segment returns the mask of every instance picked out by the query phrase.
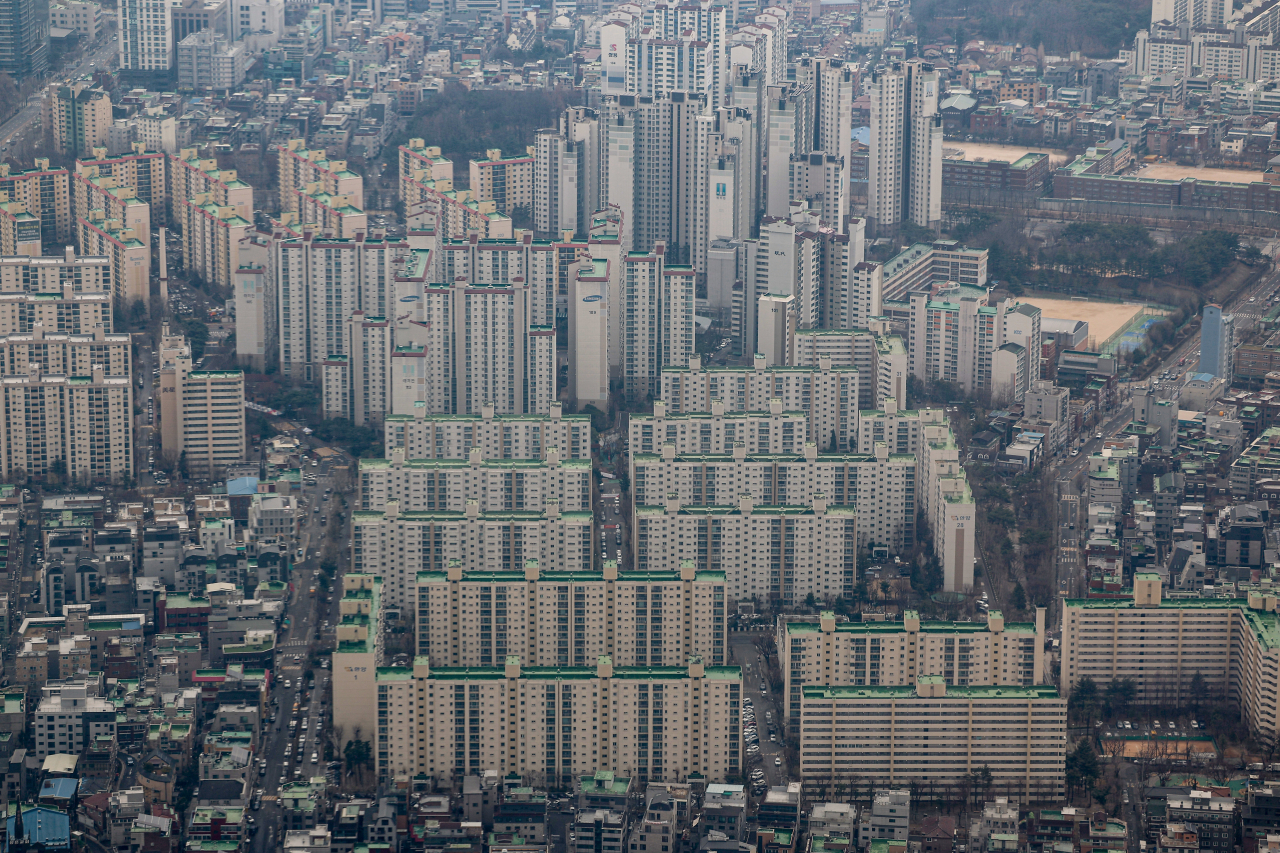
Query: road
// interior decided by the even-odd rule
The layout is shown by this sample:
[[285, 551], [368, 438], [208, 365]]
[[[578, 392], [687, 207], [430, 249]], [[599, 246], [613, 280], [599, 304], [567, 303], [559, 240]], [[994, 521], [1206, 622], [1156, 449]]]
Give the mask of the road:
[[[33, 123], [36, 134], [40, 133], [40, 120], [43, 105], [41, 93], [36, 93], [29, 98], [26, 106], [7, 121], [0, 125], [0, 153], [5, 153], [11, 145], [19, 144], [28, 134], [28, 130]], [[88, 73], [98, 67], [106, 67], [114, 64], [114, 57], [118, 51], [118, 42], [108, 39], [85, 54], [75, 66], [60, 70], [55, 76], [54, 80], [68, 80]]]
[[[764, 661], [753, 641], [758, 635], [745, 632], [732, 632], [730, 636], [731, 664], [743, 667], [743, 685], [744, 699], [750, 699], [755, 712], [760, 741], [760, 752], [761, 760], [759, 764], [746, 763], [744, 772], [749, 773], [752, 768], [759, 767], [764, 771], [766, 781], [770, 786], [785, 785], [789, 778], [787, 763], [782, 739], [785, 735], [785, 729], [781, 721], [781, 710], [764, 677]], [[768, 714], [772, 714], [772, 726], [777, 732], [778, 742], [771, 741], [769, 733], [770, 725]], [[747, 755], [744, 749], [743, 757], [746, 761]], [[780, 759], [782, 764], [774, 763]]]
[[[271, 709], [276, 722], [266, 724], [260, 751], [254, 757], [267, 759], [265, 772], [255, 773], [255, 784], [264, 794], [261, 809], [253, 813], [255, 824], [260, 827], [249, 844], [249, 853], [260, 853], [277, 847], [283, 833], [278, 797], [283, 781], [302, 781], [326, 772], [323, 743], [328, 734], [329, 716], [327, 712], [329, 669], [314, 668], [315, 690], [306, 689], [307, 664], [312, 651], [331, 649], [334, 635], [332, 627], [324, 631], [324, 622], [336, 625], [339, 596], [334, 589], [327, 594], [319, 590], [318, 545], [326, 530], [319, 521], [330, 513], [335, 499], [323, 500], [324, 491], [334, 485], [328, 460], [315, 468], [303, 468], [316, 474], [316, 485], [303, 487], [306, 515], [300, 543], [307, 557], [294, 567], [290, 579], [292, 587], [288, 612], [291, 627], [279, 634]], [[290, 723], [296, 717], [298, 725], [291, 731]], [[314, 585], [318, 593], [309, 592]], [[313, 512], [318, 505], [322, 512]]]

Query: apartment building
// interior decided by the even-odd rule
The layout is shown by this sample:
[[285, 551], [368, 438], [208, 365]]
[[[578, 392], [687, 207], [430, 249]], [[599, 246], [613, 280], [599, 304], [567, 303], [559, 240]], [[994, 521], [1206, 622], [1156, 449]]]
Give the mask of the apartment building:
[[986, 305], [986, 289], [960, 288], [955, 299], [935, 300], [927, 293], [910, 293], [909, 373], [921, 380], [953, 382], [969, 393], [987, 392], [995, 403], [1021, 401], [1031, 383], [1039, 379], [1041, 343], [1040, 308], [1006, 299], [995, 306]]
[[749, 455], [775, 453], [791, 454], [803, 452], [805, 442], [819, 439], [808, 435], [808, 416], [802, 411], [784, 412], [781, 399], [769, 400], [769, 410], [757, 412], [728, 412], [723, 400], [713, 399], [708, 412], [669, 413], [666, 403], [660, 399], [653, 402], [653, 414], [639, 413], [631, 415], [628, 420], [628, 449], [631, 454], [651, 454], [662, 451], [664, 446], [672, 445], [677, 456], [693, 454], [732, 454], [736, 445], [741, 444]]
[[198, 148], [184, 148], [167, 157], [167, 177], [171, 200], [171, 218], [180, 223], [179, 207], [200, 193], [209, 193], [214, 203], [234, 208], [238, 216], [251, 221], [254, 215], [254, 203], [252, 186], [239, 179], [235, 169], [219, 169], [216, 158], [200, 158]]
[[973, 588], [974, 568], [977, 556], [975, 537], [977, 507], [960, 459], [960, 451], [950, 427], [945, 423], [924, 425], [917, 471], [919, 504], [922, 513], [934, 536], [934, 552], [940, 561], [944, 579], [944, 590], [950, 592], [966, 592]]
[[[855, 513], [858, 548], [869, 548], [875, 553], [900, 553], [915, 543], [917, 460], [914, 454], [890, 454], [887, 445], [877, 445], [873, 454], [818, 454], [816, 445], [809, 441], [798, 455], [769, 454], [749, 455], [739, 446], [732, 455], [676, 455], [672, 446], [664, 445], [662, 454], [631, 454], [630, 472], [636, 517], [651, 507], [658, 508], [675, 499], [686, 512], [696, 507], [718, 508], [733, 507], [747, 497], [758, 507], [808, 506], [823, 498], [833, 506]], [[651, 551], [662, 551], [663, 545], [650, 542]]]
[[229, 291], [234, 282], [234, 276], [240, 265], [240, 246], [252, 228], [252, 216], [246, 217], [239, 212], [236, 206], [218, 202], [219, 193], [215, 191], [197, 192], [187, 200], [174, 200], [175, 211], [182, 233], [186, 269]]
[[534, 135], [532, 182], [532, 208], [535, 231], [557, 234], [567, 231], [581, 234], [587, 231], [586, 223], [599, 204], [600, 196], [599, 152], [600, 128], [596, 110], [583, 106], [569, 106], [559, 115], [558, 126], [537, 130]]
[[253, 372], [266, 373], [269, 365], [276, 365], [279, 353], [279, 326], [276, 270], [271, 265], [271, 241], [257, 235], [253, 235], [241, 245], [240, 266], [234, 273], [236, 358]]
[[851, 450], [861, 454], [873, 453], [876, 444], [884, 442], [892, 454], [918, 454], [921, 449], [925, 432], [924, 428], [931, 424], [945, 424], [945, 414], [941, 409], [899, 410], [896, 397], [884, 397], [883, 409], [864, 410], [858, 413], [855, 445], [851, 441]]
[[683, 563], [692, 563], [696, 570], [725, 572], [728, 595], [734, 599], [776, 600], [784, 604], [801, 603], [811, 594], [820, 601], [853, 595], [860, 521], [854, 506], [829, 505], [826, 497], [816, 497], [811, 505], [757, 505], [747, 496], [728, 506], [682, 505], [673, 497], [663, 505], [637, 507], [634, 533], [637, 571], [677, 571]]
[[190, 348], [184, 336], [171, 334], [166, 322], [162, 327], [161, 341], [157, 351], [160, 374], [158, 401], [158, 424], [162, 451], [176, 458], [185, 457], [188, 469], [193, 476], [214, 478], [229, 465], [243, 461], [246, 448], [246, 432], [244, 406], [244, 378], [242, 370], [210, 371], [193, 370]]
[[623, 357], [622, 367], [623, 391], [629, 398], [640, 399], [657, 391], [661, 386], [663, 369], [669, 365], [686, 364], [694, 352], [694, 300], [695, 284], [693, 267], [667, 263], [665, 245], [659, 242], [647, 253], [630, 251], [623, 261], [623, 283], [621, 300]]
[[119, 8], [119, 43], [118, 66], [130, 79], [154, 85], [159, 90], [167, 83], [172, 83], [176, 42], [172, 3], [168, 0], [126, 0]]
[[891, 687], [912, 686], [920, 676], [940, 676], [947, 684], [961, 687], [998, 685], [1035, 686], [1046, 682], [1044, 651], [1045, 610], [1038, 607], [1034, 623], [1006, 623], [999, 612], [990, 612], [984, 621], [922, 621], [916, 611], [905, 611], [902, 621], [838, 621], [832, 612], [824, 612], [816, 619], [804, 617], [779, 619], [776, 636], [780, 660], [784, 662], [784, 713], [793, 735], [798, 735], [803, 691], [807, 685]]
[[703, 367], [700, 355], [688, 358], [687, 366], [668, 365], [662, 369], [659, 399], [666, 403], [666, 411], [673, 414], [711, 412], [714, 399], [722, 401], [727, 412], [770, 411], [774, 399], [780, 400], [783, 411], [802, 411], [809, 420], [807, 435], [821, 438], [822, 446], [828, 446], [830, 435], [835, 434], [838, 448], [849, 448], [850, 431], [855, 427], [858, 409], [878, 407], [874, 391], [863, 372], [855, 367], [836, 367], [825, 361], [814, 367], [767, 366], [765, 357], [757, 355], [752, 367]]
[[0, 435], [0, 464], [8, 474], [42, 478], [59, 469], [85, 483], [122, 482], [132, 476], [132, 385], [129, 335], [95, 331], [93, 335], [47, 334], [37, 325], [29, 333], [0, 336], [0, 362], [5, 365], [0, 385], [4, 418]]
[[131, 229], [138, 235], [150, 233], [151, 213], [150, 203], [138, 197], [136, 188], [130, 185], [121, 185], [117, 177], [110, 175], [98, 175], [98, 165], [93, 165], [71, 177], [73, 207], [77, 220], [86, 220], [91, 218], [93, 211], [101, 211], [104, 219], [120, 221], [122, 227]]
[[464, 570], [460, 563], [451, 563], [445, 571], [419, 572], [416, 584], [417, 654], [426, 657], [432, 666], [470, 667], [500, 665], [512, 654], [532, 666], [586, 666], [606, 655], [619, 666], [680, 666], [696, 655], [712, 666], [726, 663], [726, 584], [722, 572], [699, 572], [687, 563], [677, 572], [619, 572], [616, 561], [606, 561], [601, 572], [542, 571], [536, 560], [529, 560], [521, 571]]
[[79, 755], [99, 738], [116, 739], [116, 712], [114, 704], [98, 695], [98, 683], [91, 681], [67, 681], [46, 683], [41, 689], [41, 700], [35, 712], [34, 753], [41, 760], [58, 753]]
[[[521, 278], [532, 293], [531, 304], [534, 321], [540, 325], [554, 325], [556, 296], [568, 296], [568, 286], [575, 269], [588, 246], [580, 242], [535, 240], [530, 232], [523, 231], [514, 238], [482, 240], [479, 234], [470, 234], [462, 238], [443, 238], [438, 241], [438, 251], [432, 254], [430, 277], [433, 281], [451, 281], [460, 276], [476, 281], [508, 283]], [[622, 263], [619, 259], [610, 271], [614, 276]], [[612, 291], [608, 300], [610, 305], [616, 304]]]
[[112, 107], [108, 93], [82, 80], [67, 85], [53, 86], [45, 102], [45, 126], [51, 130], [55, 151], [61, 155], [76, 157], [87, 156], [95, 148], [105, 146], [112, 119]]
[[539, 510], [481, 512], [477, 502], [469, 500], [465, 511], [403, 512], [397, 502], [389, 502], [383, 511], [360, 511], [353, 513], [353, 570], [382, 576], [384, 607], [398, 611], [412, 607], [415, 577], [419, 571], [444, 571], [452, 560], [460, 560], [463, 566], [485, 566], [504, 571], [522, 571], [528, 559], [534, 559], [547, 571], [593, 571], [592, 512], [562, 512], [554, 502]]
[[42, 251], [39, 220], [33, 215], [26, 211], [25, 206], [18, 202], [0, 201], [0, 256], [9, 257], [20, 255], [31, 256], [39, 256]]
[[561, 460], [590, 459], [591, 419], [586, 415], [563, 415], [561, 403], [551, 402], [548, 414], [498, 415], [492, 403], [482, 405], [479, 413], [470, 414], [428, 414], [425, 403], [414, 405], [412, 415], [389, 415], [384, 422], [384, 447], [386, 453], [403, 448], [406, 459], [469, 459], [472, 447], [479, 448], [484, 459], [545, 459], [554, 448]]
[[680, 781], [695, 773], [714, 783], [740, 773], [742, 675], [739, 667], [708, 666], [697, 656], [676, 666], [620, 667], [604, 656], [591, 665], [576, 667], [526, 667], [513, 655], [500, 667], [436, 668], [420, 656], [411, 667], [384, 668], [377, 671], [376, 759], [379, 778], [388, 779], [424, 775], [441, 788], [461, 789], [462, 777], [490, 769], [537, 779], [538, 783], [566, 787], [577, 777], [604, 766], [645, 781]]
[[937, 106], [943, 83], [931, 64], [917, 60], [894, 62], [889, 68], [874, 75], [869, 90], [871, 105], [871, 133], [868, 168], [868, 216], [880, 228], [893, 228], [907, 221], [926, 227], [935, 227], [941, 217], [942, 158], [943, 127]]
[[270, 248], [278, 301], [280, 370], [290, 376], [304, 381], [321, 381], [324, 361], [335, 355], [347, 355], [348, 321], [364, 305], [389, 305], [398, 268], [395, 259], [407, 249], [403, 244], [367, 239], [329, 239], [308, 231], [298, 231], [277, 222]]
[[422, 138], [409, 139], [408, 144], [399, 146], [398, 174], [403, 176], [416, 169], [425, 172], [425, 176], [432, 180], [454, 180], [454, 167], [452, 161], [442, 156], [441, 148], [437, 146], [427, 146]]
[[139, 301], [149, 308], [150, 284], [150, 245], [146, 242], [147, 234], [139, 235], [135, 228], [125, 227], [120, 220], [108, 219], [104, 210], [91, 210], [86, 218], [77, 218], [78, 245], [84, 255], [106, 257], [109, 262], [109, 298], [112, 306], [124, 310]]
[[499, 212], [510, 215], [515, 208], [525, 207], [532, 212], [534, 197], [533, 188], [534, 154], [531, 146], [523, 156], [503, 157], [500, 149], [486, 149], [484, 160], [469, 160], [470, 187], [477, 201], [493, 200]]
[[444, 237], [465, 239], [473, 230], [482, 239], [513, 239], [512, 218], [498, 211], [495, 200], [476, 200], [469, 190], [455, 190], [451, 178], [432, 178], [433, 170], [411, 167], [408, 172], [400, 172], [400, 195], [411, 223], [423, 218], [434, 223], [436, 233]]
[[1242, 719], [1251, 729], [1275, 733], [1280, 725], [1276, 672], [1280, 671], [1280, 643], [1276, 636], [1276, 597], [1252, 592], [1247, 598], [1190, 599], [1164, 598], [1162, 577], [1153, 573], [1137, 573], [1132, 598], [1073, 600], [1064, 601], [1062, 632], [1062, 683], [1068, 695], [1082, 677], [1090, 677], [1102, 688], [1120, 677], [1134, 680], [1138, 703], [1184, 703], [1197, 673], [1203, 680], [1207, 694], [1229, 697], [1240, 706]]
[[0, 335], [27, 334], [38, 325], [47, 332], [78, 335], [112, 331], [111, 270], [109, 259], [101, 256], [77, 256], [70, 246], [62, 255], [41, 257], [0, 257]]
[[160, 222], [161, 203], [167, 196], [168, 161], [165, 154], [155, 150], [149, 150], [143, 142], [133, 142], [129, 151], [115, 155], [108, 155], [106, 147], [93, 148], [90, 156], [76, 162], [76, 174], [115, 178], [117, 186], [134, 188], [134, 196], [147, 204], [154, 206], [157, 212], [156, 219]]
[[553, 447], [544, 459], [484, 459], [480, 448], [473, 447], [468, 459], [429, 459], [407, 460], [403, 449], [392, 449], [389, 458], [359, 460], [359, 503], [362, 510], [383, 510], [389, 501], [397, 501], [402, 511], [413, 512], [443, 510], [463, 513], [471, 500], [477, 502], [481, 512], [542, 510], [548, 502], [555, 501], [564, 512], [592, 512], [591, 463], [589, 459], [560, 460], [558, 451]]
[[342, 239], [354, 239], [368, 231], [367, 214], [355, 205], [353, 195], [328, 193], [318, 181], [294, 190], [296, 212], [288, 211], [281, 214], [281, 221], [294, 227], [308, 229], [329, 238]]
[[182, 447], [191, 476], [216, 479], [222, 476], [228, 466], [242, 462], [247, 452], [245, 414], [244, 373], [239, 370], [204, 371], [197, 370], [185, 373], [181, 391]]
[[99, 4], [90, 0], [61, 0], [61, 2], [51, 3], [49, 9], [51, 26], [75, 30], [87, 42], [92, 43], [96, 38], [102, 25], [103, 12]]
[[610, 362], [609, 315], [613, 309], [610, 302], [611, 288], [610, 261], [603, 259], [582, 260], [572, 275], [567, 299], [568, 365], [568, 396], [582, 411], [590, 406], [602, 412], [609, 412], [610, 380], [613, 371]]
[[[533, 291], [524, 281], [492, 282], [483, 279], [458, 277], [442, 284], [423, 283], [415, 325], [417, 332], [413, 343], [423, 347], [417, 357], [405, 360], [418, 370], [413, 399], [425, 402], [429, 413], [472, 413], [491, 403], [500, 414], [547, 414], [555, 397], [555, 327], [537, 323]], [[398, 407], [402, 413], [408, 406], [407, 402]], [[397, 365], [408, 371], [410, 364]]]
[[792, 356], [788, 360], [789, 365], [803, 367], [821, 367], [824, 362], [834, 367], [857, 367], [865, 378], [860, 389], [859, 405], [860, 409], [875, 409], [881, 406], [885, 397], [892, 396], [900, 400], [906, 399], [909, 362], [904, 342], [900, 336], [889, 334], [889, 322], [882, 318], [869, 321], [867, 329], [800, 329], [795, 333]]
[[379, 703], [375, 686], [375, 676], [385, 657], [381, 624], [383, 618], [382, 581], [380, 577], [352, 571], [343, 575], [338, 619], [335, 627], [336, 643], [332, 658], [333, 697], [333, 732], [340, 748], [350, 741], [372, 739], [375, 731]]
[[252, 495], [248, 510], [246, 530], [253, 541], [275, 540], [281, 542], [290, 550], [295, 545], [300, 532], [301, 522], [300, 512], [296, 498], [289, 495], [259, 493]]
[[830, 785], [856, 776], [873, 787], [891, 787], [926, 778], [935, 786], [959, 787], [976, 767], [990, 769], [995, 786], [1027, 801], [1060, 801], [1065, 792], [1066, 701], [1053, 686], [948, 686], [942, 676], [920, 676], [914, 685], [892, 687], [810, 686], [801, 691], [799, 750], [801, 777], [806, 785]]
[[353, 207], [364, 210], [363, 180], [358, 173], [348, 170], [346, 160], [330, 160], [324, 150], [307, 150], [305, 139], [290, 139], [286, 144], [278, 149], [280, 211], [301, 214], [300, 193], [311, 185], [318, 185], [318, 190], [334, 196], [345, 196]]
[[40, 220], [41, 243], [47, 246], [64, 245], [74, 237], [74, 218], [69, 185], [69, 172], [65, 169], [50, 169], [48, 158], [36, 158], [32, 169], [23, 171], [13, 171], [9, 164], [0, 164], [0, 192], [7, 194], [7, 201], [21, 203], [26, 211]]

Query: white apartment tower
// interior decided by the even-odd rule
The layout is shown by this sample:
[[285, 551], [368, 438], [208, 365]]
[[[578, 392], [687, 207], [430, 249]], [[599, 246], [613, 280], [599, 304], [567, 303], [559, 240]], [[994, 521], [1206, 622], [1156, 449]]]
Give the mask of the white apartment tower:
[[938, 106], [941, 82], [938, 74], [930, 64], [917, 60], [898, 62], [874, 78], [869, 91], [871, 106], [871, 134], [868, 169], [868, 215], [878, 229], [893, 229], [906, 220], [924, 227], [936, 227], [941, 217], [942, 153], [943, 131]]
[[627, 93], [657, 98], [676, 90], [684, 90], [704, 96], [713, 109], [724, 103], [727, 78], [727, 7], [710, 0], [693, 0], [678, 4], [658, 2], [643, 11], [644, 26], [636, 37], [627, 39], [625, 69]]
[[694, 351], [694, 303], [695, 291], [694, 270], [691, 266], [667, 264], [665, 254], [666, 245], [659, 241], [649, 253], [632, 252], [625, 258], [622, 278], [623, 370], [624, 393], [635, 401], [651, 394], [658, 395], [662, 368], [671, 365], [686, 365]]
[[172, 14], [173, 0], [122, 0], [119, 7], [119, 42], [118, 67], [130, 76], [149, 77], [158, 80], [167, 80], [173, 72], [175, 44]]
[[1151, 15], [1152, 26], [1163, 21], [1172, 24], [1190, 23], [1193, 27], [1229, 27], [1232, 20], [1232, 0], [1154, 0]]

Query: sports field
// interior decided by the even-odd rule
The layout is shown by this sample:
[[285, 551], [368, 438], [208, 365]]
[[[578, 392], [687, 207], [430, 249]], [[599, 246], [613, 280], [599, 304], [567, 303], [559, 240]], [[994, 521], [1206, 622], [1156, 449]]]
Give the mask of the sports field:
[[1044, 317], [1059, 319], [1087, 321], [1089, 325], [1089, 337], [1095, 341], [1094, 347], [1102, 347], [1115, 335], [1130, 324], [1138, 314], [1145, 310], [1142, 305], [1033, 297], [1023, 297], [1019, 300], [1040, 308]]

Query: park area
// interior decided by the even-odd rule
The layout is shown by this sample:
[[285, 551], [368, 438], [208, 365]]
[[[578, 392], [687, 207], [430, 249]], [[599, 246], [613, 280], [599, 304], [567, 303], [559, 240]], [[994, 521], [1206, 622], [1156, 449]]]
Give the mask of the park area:
[[1092, 340], [1091, 349], [1104, 347], [1112, 338], [1132, 324], [1138, 316], [1148, 310], [1140, 304], [1031, 297], [1023, 297], [1018, 300], [1041, 308], [1042, 317], [1069, 320], [1083, 320], [1089, 323], [1089, 336]]

